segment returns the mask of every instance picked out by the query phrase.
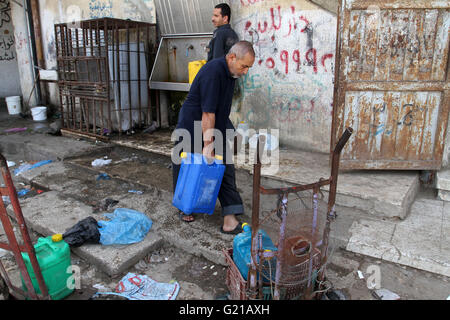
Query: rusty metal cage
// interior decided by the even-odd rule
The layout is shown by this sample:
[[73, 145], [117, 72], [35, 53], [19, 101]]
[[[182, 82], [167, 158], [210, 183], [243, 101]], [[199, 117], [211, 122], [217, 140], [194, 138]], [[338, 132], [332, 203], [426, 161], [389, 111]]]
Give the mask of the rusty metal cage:
[[260, 228], [266, 231], [278, 248], [278, 252], [274, 255], [274, 259], [267, 260], [264, 255], [260, 255], [259, 271], [262, 276], [262, 280], [271, 284], [271, 297], [275, 296], [275, 286], [279, 292], [279, 299], [286, 300], [294, 300], [302, 298], [308, 288], [316, 287], [318, 274], [323, 269], [321, 265], [321, 253], [323, 249], [323, 234], [326, 224], [327, 204], [324, 200], [324, 196], [320, 188], [283, 193], [280, 186], [280, 194], [269, 194], [261, 193], [261, 203], [266, 204], [260, 207], [259, 222]]
[[[329, 178], [305, 185], [286, 186], [267, 188], [261, 186], [261, 170], [260, 151], [264, 150], [265, 139], [261, 135], [258, 140], [253, 178], [251, 261], [246, 284], [245, 299], [262, 299], [268, 296], [272, 299], [277, 300], [320, 299], [322, 293], [327, 291], [326, 285], [325, 268], [330, 252], [329, 238], [331, 222], [335, 219], [335, 204], [340, 155], [343, 148], [353, 132], [353, 128], [347, 128], [332, 152], [331, 173]], [[262, 238], [257, 230], [264, 229], [277, 247], [276, 252], [268, 252], [263, 249]], [[242, 282], [237, 279], [229, 279], [227, 283], [234, 297], [241, 299], [244, 293], [237, 293], [235, 289], [242, 289]], [[328, 199], [326, 201], [321, 189], [329, 185]], [[233, 270], [233, 262], [228, 259], [229, 269]], [[270, 294], [267, 294], [267, 283], [270, 283]]]
[[55, 24], [55, 35], [58, 69], [58, 81], [62, 122], [62, 128], [71, 131], [103, 138], [114, 132], [121, 134], [137, 128], [144, 128], [153, 124], [155, 114], [158, 121], [158, 110], [152, 110], [152, 100], [156, 101], [157, 97], [153, 95], [148, 86], [148, 79], [156, 56], [157, 44], [157, 29], [156, 24], [109, 18], [103, 18], [71, 23]]

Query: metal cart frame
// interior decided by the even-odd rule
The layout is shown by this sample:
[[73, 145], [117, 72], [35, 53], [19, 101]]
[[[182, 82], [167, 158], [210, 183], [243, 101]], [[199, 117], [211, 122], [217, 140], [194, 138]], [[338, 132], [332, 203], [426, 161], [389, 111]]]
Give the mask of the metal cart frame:
[[[22, 212], [19, 202], [16, 190], [13, 183], [5, 157], [0, 153], [0, 168], [4, 181], [5, 187], [0, 187], [0, 194], [3, 196], [9, 196], [14, 212], [15, 218], [18, 224], [24, 244], [22, 246], [16, 237], [2, 197], [0, 197], [0, 221], [5, 231], [8, 241], [8, 243], [0, 242], [0, 248], [12, 252], [18, 265], [26, 287], [27, 292], [13, 285], [0, 259], [0, 277], [4, 279], [11, 295], [18, 299], [23, 299], [30, 298], [34, 300], [50, 300], [50, 296], [37, 260], [35, 252]], [[22, 256], [22, 252], [27, 253], [29, 257], [39, 288], [41, 294], [37, 294], [33, 286], [31, 278]]]
[[326, 221], [321, 242], [311, 241], [313, 250], [309, 250], [309, 269], [307, 281], [307, 286], [300, 298], [303, 299], [320, 299], [323, 292], [319, 292], [323, 288], [314, 288], [314, 283], [311, 279], [311, 273], [313, 257], [316, 248], [320, 246], [320, 260], [318, 261], [317, 276], [318, 283], [323, 283], [325, 276], [325, 267], [327, 262], [330, 230], [330, 224], [336, 218], [335, 207], [340, 156], [342, 150], [353, 132], [353, 128], [347, 128], [336, 145], [331, 155], [331, 176], [327, 179], [321, 179], [317, 182], [305, 185], [296, 185], [292, 187], [267, 189], [261, 186], [261, 170], [260, 151], [264, 150], [265, 136], [260, 136], [258, 141], [257, 148], [256, 162], [254, 165], [253, 188], [252, 229], [251, 258], [251, 262], [247, 279], [247, 297], [250, 299], [262, 299], [263, 295], [262, 288], [262, 276], [258, 277], [258, 273], [260, 274], [264, 260], [271, 257], [262, 251], [261, 239], [258, 239], [258, 230], [260, 227], [260, 195], [278, 195], [278, 214], [281, 219], [277, 253], [273, 253], [277, 258], [276, 264], [275, 285], [272, 298], [275, 300], [283, 299], [280, 292], [282, 287], [280, 281], [282, 274], [283, 266], [286, 262], [283, 257], [286, 223], [288, 200], [288, 194], [293, 193], [297, 193], [301, 191], [312, 190], [314, 207], [314, 218], [312, 228], [312, 236], [316, 232], [317, 204], [317, 198], [321, 188], [329, 184], [329, 192]]

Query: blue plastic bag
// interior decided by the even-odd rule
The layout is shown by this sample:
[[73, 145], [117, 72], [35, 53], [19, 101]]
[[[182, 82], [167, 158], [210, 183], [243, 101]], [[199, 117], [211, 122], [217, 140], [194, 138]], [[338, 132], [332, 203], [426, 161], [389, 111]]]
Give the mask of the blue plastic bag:
[[152, 220], [142, 213], [131, 209], [117, 208], [112, 214], [108, 213], [103, 215], [111, 220], [107, 221], [98, 221], [100, 236], [100, 243], [104, 245], [121, 244], [130, 244], [142, 241], [146, 236], [152, 225]]
[[25, 163], [18, 168], [14, 170], [14, 171], [15, 177], [23, 172], [34, 169], [35, 168], [48, 164], [52, 162], [52, 160], [46, 160], [38, 162], [34, 164]]

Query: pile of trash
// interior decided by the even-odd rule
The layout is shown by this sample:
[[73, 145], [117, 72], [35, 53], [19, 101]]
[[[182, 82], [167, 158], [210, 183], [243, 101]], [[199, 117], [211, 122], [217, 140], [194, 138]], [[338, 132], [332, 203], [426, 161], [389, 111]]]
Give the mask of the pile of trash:
[[146, 236], [152, 225], [152, 220], [143, 213], [131, 209], [121, 208], [116, 208], [113, 213], [107, 213], [102, 216], [110, 220], [102, 220], [98, 221], [92, 217], [85, 218], [70, 228], [62, 235], [64, 240], [72, 247], [78, 247], [85, 243], [95, 244], [110, 245], [118, 244], [123, 245], [135, 243], [142, 241]]

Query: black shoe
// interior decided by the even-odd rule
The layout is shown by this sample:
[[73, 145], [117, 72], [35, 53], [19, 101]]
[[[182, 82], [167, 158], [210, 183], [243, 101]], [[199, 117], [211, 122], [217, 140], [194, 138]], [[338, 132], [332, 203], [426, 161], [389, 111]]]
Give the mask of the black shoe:
[[243, 232], [243, 230], [241, 226], [241, 223], [237, 223], [239, 224], [235, 227], [236, 228], [230, 231], [225, 231], [224, 232], [223, 227], [222, 225], [220, 229], [221, 233], [226, 234], [236, 235], [242, 232]]

